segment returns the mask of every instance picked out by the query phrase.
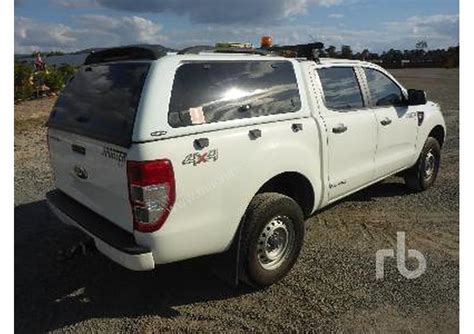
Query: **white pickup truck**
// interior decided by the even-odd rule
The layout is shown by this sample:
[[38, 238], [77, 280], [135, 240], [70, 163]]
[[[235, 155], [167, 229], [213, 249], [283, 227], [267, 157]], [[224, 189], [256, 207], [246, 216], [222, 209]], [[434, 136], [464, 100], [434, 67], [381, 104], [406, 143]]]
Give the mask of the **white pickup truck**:
[[158, 265], [236, 249], [236, 256], [228, 259], [236, 263], [238, 278], [255, 286], [267, 286], [281, 280], [293, 266], [300, 252], [304, 237], [304, 219], [327, 205], [394, 174], [402, 175], [411, 189], [422, 192], [434, 184], [440, 164], [440, 150], [445, 139], [445, 124], [438, 104], [427, 101], [424, 91], [407, 90], [387, 71], [371, 63], [350, 60], [287, 58], [274, 53], [254, 50], [215, 50], [173, 53], [160, 57], [150, 49], [129, 47], [105, 50], [90, 55], [58, 99], [48, 122], [48, 146], [57, 189], [47, 194], [48, 205], [61, 221], [76, 226], [92, 237], [98, 250], [114, 261], [131, 270], [152, 270]]

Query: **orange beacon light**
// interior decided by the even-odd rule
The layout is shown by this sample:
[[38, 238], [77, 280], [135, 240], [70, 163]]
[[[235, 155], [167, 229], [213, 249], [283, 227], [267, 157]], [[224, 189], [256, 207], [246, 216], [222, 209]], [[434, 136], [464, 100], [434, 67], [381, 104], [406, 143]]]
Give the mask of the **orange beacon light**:
[[265, 49], [266, 48], [270, 48], [272, 45], [273, 41], [271, 36], [262, 36], [261, 39], [261, 48]]

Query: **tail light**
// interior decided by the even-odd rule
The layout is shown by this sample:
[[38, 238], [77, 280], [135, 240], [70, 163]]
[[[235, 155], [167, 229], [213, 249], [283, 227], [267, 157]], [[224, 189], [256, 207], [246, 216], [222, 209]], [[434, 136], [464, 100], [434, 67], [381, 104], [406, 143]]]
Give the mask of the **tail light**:
[[154, 232], [161, 228], [165, 222], [175, 202], [175, 182], [173, 169], [171, 161], [167, 160], [156, 160], [154, 161], [145, 161], [141, 162], [131, 161], [127, 161], [127, 172], [130, 200], [133, 212], [134, 220], [134, 229], [141, 232]]

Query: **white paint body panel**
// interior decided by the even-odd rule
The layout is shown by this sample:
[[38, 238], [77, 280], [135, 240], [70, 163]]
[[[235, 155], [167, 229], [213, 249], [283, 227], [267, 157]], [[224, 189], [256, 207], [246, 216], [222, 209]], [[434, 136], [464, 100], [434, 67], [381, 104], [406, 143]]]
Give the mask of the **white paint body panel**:
[[[133, 145], [126, 151], [128, 160], [143, 161], [169, 158], [173, 165], [176, 184], [176, 202], [162, 228], [155, 233], [141, 233], [133, 231], [132, 214], [128, 198], [126, 167], [117, 165], [116, 161], [102, 158], [99, 153], [104, 145], [113, 146], [72, 135], [65, 136], [57, 131], [50, 131], [50, 135], [66, 140], [85, 142], [93, 152], [90, 159], [85, 162], [101, 173], [96, 194], [87, 189], [87, 195], [83, 196], [83, 186], [69, 175], [72, 164], [77, 163], [77, 156], [72, 159], [67, 147], [50, 140], [57, 187], [122, 228], [134, 234], [137, 243], [151, 248], [154, 264], [166, 263], [224, 251], [229, 247], [244, 213], [252, 198], [267, 181], [283, 172], [295, 172], [301, 174], [310, 182], [315, 194], [313, 212], [340, 198], [414, 164], [429, 133], [437, 125], [445, 125], [438, 107], [431, 103], [413, 109], [426, 112], [425, 121], [422, 127], [412, 126], [416, 119], [402, 117], [389, 132], [378, 126], [380, 117], [387, 115], [395, 116], [396, 110], [377, 111], [369, 109], [342, 114], [325, 109], [323, 94], [316, 69], [321, 66], [376, 66], [360, 62], [323, 60], [323, 64], [317, 65], [313, 62], [252, 55], [210, 54], [194, 55], [170, 55], [153, 62], [143, 90], [133, 132]], [[293, 64], [300, 89], [302, 107], [300, 112], [185, 127], [173, 128], [168, 125], [167, 115], [174, 75], [181, 63], [191, 61], [276, 60], [289, 60]], [[209, 147], [202, 151], [217, 150], [219, 159], [195, 166], [181, 163], [188, 154], [198, 152], [193, 146], [194, 139], [209, 138]], [[346, 133], [339, 135], [332, 133], [331, 128], [342, 122], [350, 128]], [[249, 130], [260, 129], [263, 136], [256, 140], [249, 139]], [[292, 132], [293, 123], [303, 124], [303, 131]], [[331, 189], [330, 184], [340, 184]], [[104, 253], [111, 251], [101, 247]]]
[[[100, 215], [106, 218], [126, 231], [133, 233], [133, 220], [131, 208], [129, 204], [128, 187], [126, 171], [126, 160], [120, 163], [103, 155], [104, 147], [111, 148], [126, 154], [127, 150], [117, 146], [74, 134], [54, 129], [49, 129], [49, 144], [51, 164], [55, 178], [55, 186], [68, 195]], [[88, 175], [87, 179], [80, 179], [74, 172], [75, 167], [85, 168]], [[71, 147], [74, 143], [86, 149], [85, 156], [72, 151]]]
[[[374, 110], [377, 122], [377, 128], [378, 132], [377, 141], [377, 149], [375, 161], [375, 178], [378, 178], [390, 175], [399, 170], [411, 164], [416, 154], [416, 143], [418, 127], [417, 113], [411, 105], [407, 107], [387, 107], [377, 108]], [[392, 123], [386, 126], [380, 123], [385, 119], [390, 119]]]
[[[329, 201], [338, 198], [353, 190], [370, 182], [374, 178], [375, 166], [374, 161], [376, 152], [377, 126], [376, 119], [373, 110], [368, 109], [356, 111], [340, 113], [324, 110], [325, 119], [329, 130], [327, 143], [329, 155], [328, 157], [329, 197]], [[336, 127], [341, 124], [347, 127], [347, 131], [341, 134], [333, 133], [332, 129]]]

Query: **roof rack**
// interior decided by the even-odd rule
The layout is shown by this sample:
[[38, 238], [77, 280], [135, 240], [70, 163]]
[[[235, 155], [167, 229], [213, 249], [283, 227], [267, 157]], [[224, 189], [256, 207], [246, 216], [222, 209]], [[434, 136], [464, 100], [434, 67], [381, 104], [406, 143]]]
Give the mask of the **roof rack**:
[[[291, 57], [303, 57], [309, 60], [313, 60], [319, 62], [319, 54], [318, 50], [324, 48], [323, 42], [306, 44], [279, 46], [271, 46], [267, 48], [228, 47], [215, 47], [204, 45], [189, 47], [178, 51], [178, 55], [191, 54], [199, 54], [200, 52], [227, 53], [252, 54], [265, 56], [272, 55]], [[85, 60], [85, 65], [115, 61], [132, 60], [156, 60], [163, 56], [164, 52], [162, 47], [150, 45], [151, 46], [131, 46], [111, 48], [90, 53]]]
[[267, 50], [252, 48], [237, 48], [233, 47], [229, 48], [218, 48], [210, 46], [195, 46], [189, 47], [178, 51], [177, 55], [194, 54], [198, 54], [201, 52], [224, 53], [254, 54], [263, 55], [267, 55], [271, 53]]
[[178, 55], [191, 54], [198, 54], [201, 52], [205, 51], [217, 53], [224, 53], [255, 54], [265, 56], [272, 55], [276, 55], [290, 57], [300, 57], [319, 62], [319, 50], [324, 48], [324, 43], [311, 43], [309, 44], [288, 45], [282, 46], [273, 46], [266, 48], [239, 48], [235, 47], [223, 48], [218, 48], [210, 46], [196, 46], [187, 48], [179, 51]]
[[219, 53], [242, 53], [255, 54], [265, 56], [270, 54], [272, 53], [266, 50], [253, 48], [218, 48], [214, 50], [214, 52]]
[[324, 44], [319, 42], [315, 43], [303, 44], [292, 45], [280, 46], [272, 46], [266, 49], [266, 50], [280, 54], [285, 55], [285, 53], [294, 53], [294, 57], [300, 57], [319, 62], [319, 50], [324, 49]]

